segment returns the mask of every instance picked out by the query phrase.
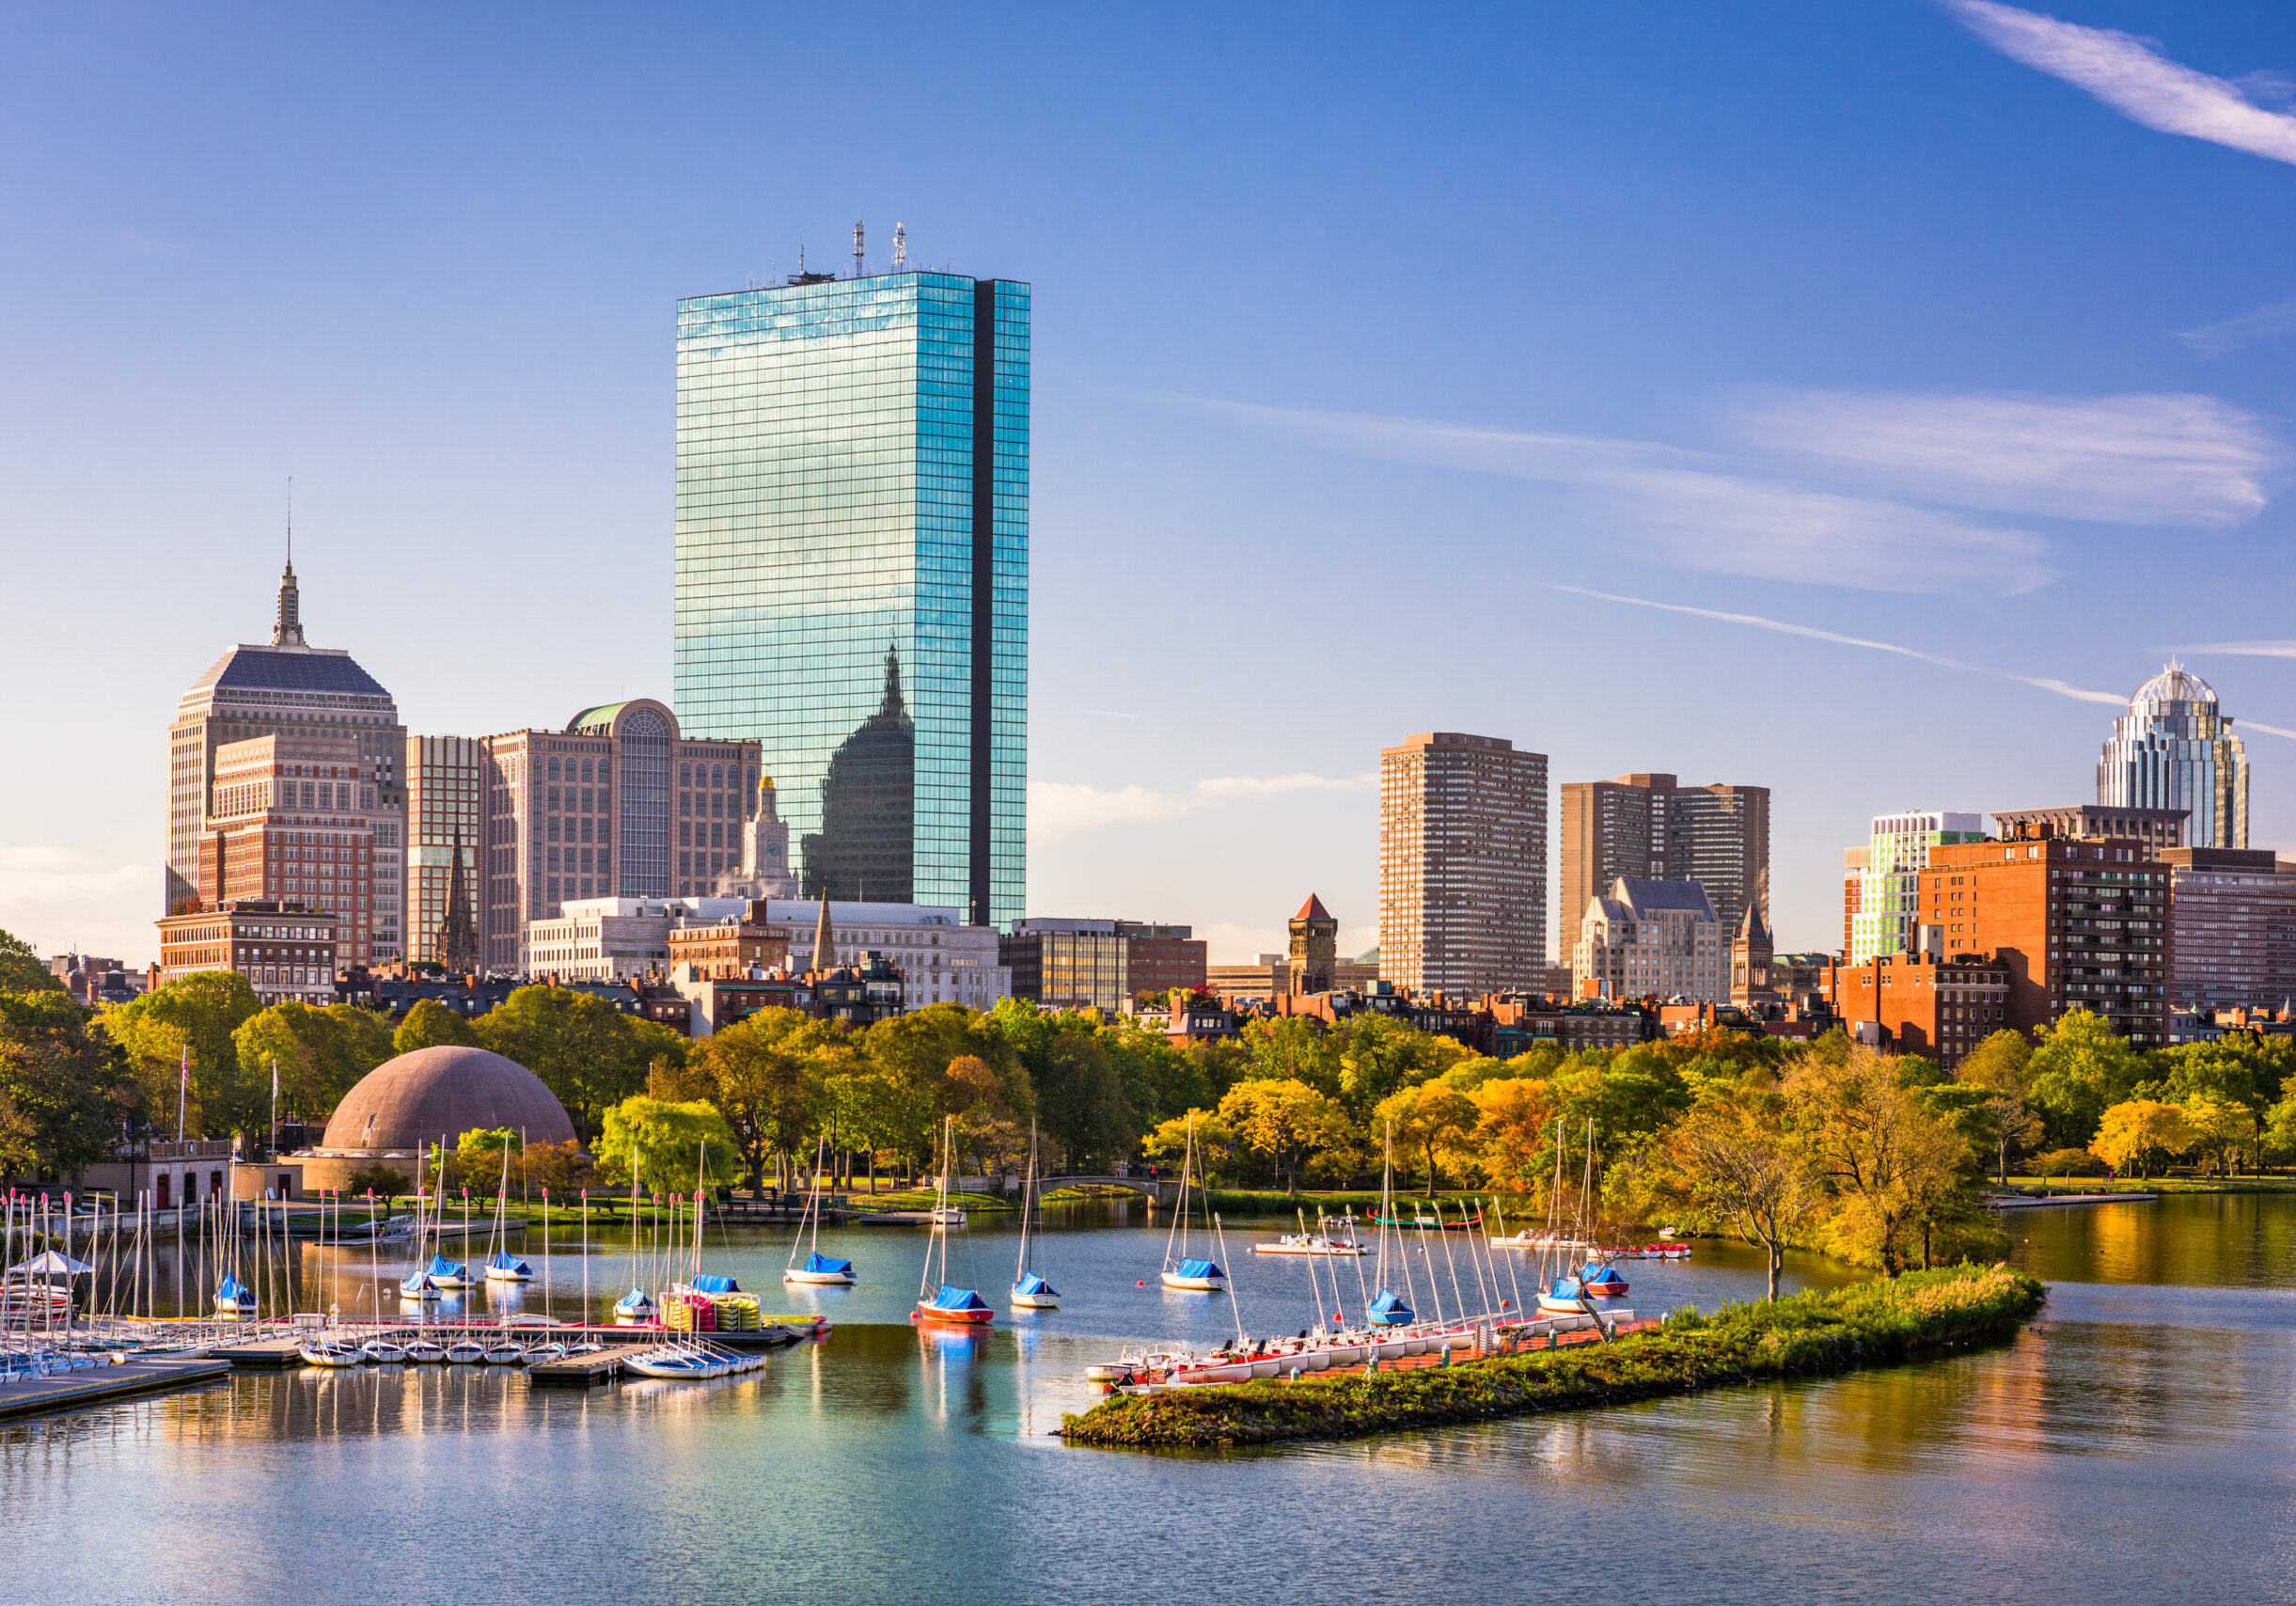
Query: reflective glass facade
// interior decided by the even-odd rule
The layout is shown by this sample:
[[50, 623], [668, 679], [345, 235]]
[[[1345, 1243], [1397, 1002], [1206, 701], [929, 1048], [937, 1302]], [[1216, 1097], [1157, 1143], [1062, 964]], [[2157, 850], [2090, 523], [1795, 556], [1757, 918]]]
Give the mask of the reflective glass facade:
[[805, 896], [963, 906], [975, 923], [1004, 923], [1023, 913], [1025, 846], [1030, 293], [1027, 285], [943, 274], [907, 273], [691, 298], [679, 304], [675, 696], [679, 723], [690, 737], [756, 739], [777, 785]]

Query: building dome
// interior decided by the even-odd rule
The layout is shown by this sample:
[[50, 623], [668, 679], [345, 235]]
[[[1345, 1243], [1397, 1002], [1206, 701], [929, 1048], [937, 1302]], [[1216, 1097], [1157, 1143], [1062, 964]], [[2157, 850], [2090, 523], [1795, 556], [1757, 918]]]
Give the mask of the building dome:
[[523, 1133], [527, 1142], [560, 1142], [575, 1139], [574, 1127], [563, 1108], [538, 1077], [507, 1058], [476, 1047], [445, 1045], [423, 1048], [388, 1060], [359, 1081], [343, 1099], [328, 1122], [322, 1146], [326, 1151], [375, 1154], [413, 1150], [442, 1140], [450, 1146], [469, 1130], [505, 1128]]
[[2131, 700], [2131, 713], [2154, 711], [2175, 702], [2206, 704], [2213, 708], [2218, 702], [2217, 695], [2206, 682], [2178, 664], [2172, 663], [2142, 685]]

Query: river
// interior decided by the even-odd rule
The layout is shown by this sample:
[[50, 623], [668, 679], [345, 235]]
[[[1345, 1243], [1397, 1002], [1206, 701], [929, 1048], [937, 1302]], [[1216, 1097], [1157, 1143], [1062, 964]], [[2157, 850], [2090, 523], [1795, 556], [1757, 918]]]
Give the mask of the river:
[[[2052, 1284], [2045, 1314], [2011, 1345], [1911, 1366], [1422, 1435], [1202, 1456], [1073, 1449], [1051, 1436], [1062, 1413], [1089, 1404], [1078, 1374], [1124, 1339], [1217, 1335], [1235, 1320], [1227, 1300], [1157, 1288], [1165, 1235], [1122, 1206], [1077, 1208], [1045, 1236], [1045, 1271], [1067, 1298], [1059, 1313], [1003, 1313], [988, 1336], [941, 1339], [910, 1329], [923, 1236], [890, 1227], [825, 1232], [822, 1248], [859, 1263], [862, 1287], [782, 1293], [787, 1231], [712, 1232], [705, 1259], [781, 1308], [829, 1312], [835, 1331], [748, 1376], [701, 1383], [631, 1381], [583, 1393], [531, 1390], [514, 1371], [436, 1367], [243, 1375], [207, 1389], [0, 1427], [0, 1601], [302, 1602], [600, 1599], [1022, 1602], [1071, 1599], [1483, 1602], [1561, 1589], [1628, 1601], [2295, 1598], [2296, 1199], [2230, 1196], [2025, 1212], [2009, 1218], [2017, 1263]], [[1691, 1263], [1629, 1265], [1637, 1311], [1759, 1294], [1758, 1258], [1737, 1247], [1705, 1244]], [[1261, 1333], [1312, 1320], [1308, 1263], [1237, 1252], [1264, 1232], [1229, 1230], [1243, 1322]], [[988, 1225], [965, 1235], [956, 1265], [1001, 1308], [1016, 1239]], [[574, 1313], [583, 1256], [565, 1234], [552, 1243], [552, 1285], [517, 1296], [525, 1309]], [[628, 1281], [628, 1237], [592, 1233], [591, 1304], [601, 1310]], [[306, 1288], [359, 1286], [366, 1256], [298, 1250]], [[1790, 1285], [1842, 1282], [1844, 1268], [1796, 1257]], [[1444, 1304], [1455, 1299], [1439, 1250], [1431, 1257]], [[1472, 1299], [1474, 1266], [1454, 1256], [1462, 1293]], [[1343, 1298], [1355, 1306], [1354, 1266], [1340, 1262]]]

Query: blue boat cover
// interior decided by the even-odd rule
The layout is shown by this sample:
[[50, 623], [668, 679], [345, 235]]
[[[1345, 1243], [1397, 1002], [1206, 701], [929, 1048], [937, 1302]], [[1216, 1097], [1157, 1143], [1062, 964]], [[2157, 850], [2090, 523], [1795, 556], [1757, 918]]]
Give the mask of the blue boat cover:
[[1613, 1268], [1596, 1263], [1589, 1263], [1580, 1274], [1582, 1281], [1591, 1285], [1614, 1284], [1624, 1281]]
[[491, 1268], [507, 1268], [530, 1274], [531, 1269], [527, 1263], [511, 1255], [507, 1251], [496, 1252], [488, 1264]]
[[244, 1301], [251, 1298], [250, 1291], [234, 1277], [227, 1273], [222, 1278], [217, 1287], [215, 1296], [218, 1300]]
[[1370, 1319], [1377, 1325], [1405, 1325], [1413, 1320], [1414, 1313], [1400, 1296], [1391, 1290], [1383, 1289], [1380, 1295], [1373, 1300], [1369, 1308]]
[[1175, 1275], [1189, 1278], [1219, 1277], [1224, 1275], [1215, 1262], [1200, 1259], [1186, 1259], [1181, 1261], [1175, 1268]]
[[431, 1280], [426, 1270], [416, 1270], [402, 1280], [401, 1290], [405, 1293], [418, 1293], [432, 1287]]
[[1021, 1278], [1014, 1286], [1014, 1295], [1043, 1294], [1058, 1298], [1060, 1292], [1054, 1288], [1040, 1276], [1030, 1272]]
[[931, 1308], [947, 1311], [968, 1311], [989, 1309], [986, 1303], [975, 1291], [943, 1284], [930, 1303]]
[[1582, 1291], [1579, 1279], [1571, 1273], [1563, 1273], [1556, 1278], [1548, 1292], [1552, 1299], [1575, 1299], [1581, 1297]]
[[440, 1253], [434, 1252], [431, 1262], [425, 1269], [430, 1276], [466, 1276], [467, 1267], [462, 1264], [449, 1261]]
[[740, 1289], [735, 1280], [731, 1276], [714, 1274], [695, 1276], [688, 1285], [693, 1291], [707, 1293], [739, 1293]]
[[617, 1311], [630, 1312], [653, 1309], [653, 1301], [641, 1289], [635, 1287], [614, 1306]]
[[827, 1257], [816, 1251], [810, 1254], [802, 1269], [810, 1273], [841, 1274], [852, 1274], [853, 1263], [848, 1260]]

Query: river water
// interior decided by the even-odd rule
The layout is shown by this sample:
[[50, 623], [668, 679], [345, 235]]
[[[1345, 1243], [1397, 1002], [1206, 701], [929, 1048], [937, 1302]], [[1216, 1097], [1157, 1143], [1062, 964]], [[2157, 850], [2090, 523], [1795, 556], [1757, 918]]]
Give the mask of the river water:
[[[2050, 1306], [2014, 1343], [1985, 1352], [1843, 1378], [1375, 1441], [1196, 1455], [1087, 1451], [1049, 1437], [1062, 1413], [1089, 1404], [1079, 1373], [1126, 1339], [1218, 1335], [1236, 1319], [1226, 1300], [1157, 1288], [1165, 1235], [1122, 1208], [1084, 1207], [1046, 1235], [1044, 1270], [1067, 1297], [1059, 1313], [1004, 1313], [985, 1337], [920, 1336], [904, 1319], [920, 1276], [922, 1235], [889, 1227], [824, 1233], [822, 1248], [859, 1263], [860, 1288], [782, 1293], [787, 1231], [712, 1232], [705, 1263], [767, 1293], [768, 1308], [828, 1312], [836, 1330], [751, 1375], [699, 1384], [636, 1380], [581, 1393], [531, 1390], [514, 1371], [437, 1367], [244, 1375], [202, 1390], [0, 1427], [0, 1601], [354, 1602], [520, 1599], [1019, 1601], [1078, 1599], [1493, 1601], [1548, 1590], [1668, 1601], [2295, 1599], [2296, 1200], [2235, 1195], [2011, 1216], [2017, 1263], [2052, 1283]], [[1691, 1263], [1628, 1266], [1638, 1312], [1759, 1294], [1759, 1260], [1736, 1247], [1704, 1244]], [[1240, 1253], [1262, 1232], [1229, 1230], [1244, 1325], [1260, 1333], [1312, 1320], [1309, 1263]], [[965, 1234], [953, 1269], [1002, 1308], [1016, 1241], [1007, 1230]], [[574, 1314], [584, 1263], [572, 1234], [552, 1243], [552, 1285], [518, 1295], [523, 1308]], [[595, 1231], [588, 1267], [596, 1309], [627, 1285], [629, 1238]], [[359, 1288], [365, 1255], [298, 1252], [306, 1290]], [[1841, 1282], [1843, 1267], [1796, 1259], [1791, 1285]], [[1475, 1266], [1454, 1255], [1462, 1296], [1474, 1302]], [[1443, 1304], [1455, 1299], [1439, 1248], [1430, 1256]], [[1341, 1263], [1342, 1297], [1355, 1309], [1354, 1267]]]

